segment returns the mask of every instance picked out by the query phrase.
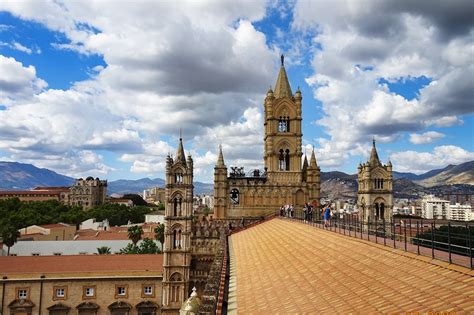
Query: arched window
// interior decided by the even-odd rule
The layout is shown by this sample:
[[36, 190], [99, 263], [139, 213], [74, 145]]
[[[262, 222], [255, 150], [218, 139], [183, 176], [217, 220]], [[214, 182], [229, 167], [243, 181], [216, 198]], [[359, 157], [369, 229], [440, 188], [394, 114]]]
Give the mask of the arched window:
[[285, 162], [285, 158], [283, 149], [280, 150], [279, 163], [279, 169], [280, 171], [285, 170], [285, 166], [286, 166]]
[[183, 177], [182, 173], [178, 172], [176, 173], [175, 174], [175, 183], [180, 184], [184, 183], [183, 182]]
[[278, 131], [281, 132], [289, 132], [290, 122], [290, 118], [287, 116], [280, 116], [279, 118], [278, 127]]
[[174, 216], [181, 216], [182, 214], [181, 212], [182, 200], [181, 196], [178, 196], [173, 199], [173, 204]]
[[287, 148], [285, 152], [286, 153], [285, 156], [285, 168], [288, 172], [290, 169], [290, 160], [289, 151]]
[[182, 239], [182, 235], [181, 230], [178, 230], [177, 245], [178, 248], [181, 248], [182, 246], [182, 242], [181, 244]]
[[170, 282], [179, 282], [177, 283], [173, 283], [169, 286], [171, 286], [171, 294], [170, 299], [171, 297], [171, 302], [176, 302], [180, 301], [180, 283], [178, 283], [182, 281], [181, 275], [178, 273], [174, 273], [170, 278]]
[[173, 248], [176, 249], [177, 247], [177, 232], [175, 229], [173, 232], [172, 244], [173, 242]]

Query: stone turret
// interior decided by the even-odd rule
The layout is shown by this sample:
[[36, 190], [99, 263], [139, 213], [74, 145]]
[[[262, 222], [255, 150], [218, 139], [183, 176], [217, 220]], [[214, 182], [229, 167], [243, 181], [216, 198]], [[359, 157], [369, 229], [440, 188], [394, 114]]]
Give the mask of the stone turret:
[[214, 217], [219, 218], [224, 218], [226, 214], [227, 183], [227, 168], [225, 164], [222, 150], [222, 146], [219, 146], [219, 152], [217, 161], [214, 170]]

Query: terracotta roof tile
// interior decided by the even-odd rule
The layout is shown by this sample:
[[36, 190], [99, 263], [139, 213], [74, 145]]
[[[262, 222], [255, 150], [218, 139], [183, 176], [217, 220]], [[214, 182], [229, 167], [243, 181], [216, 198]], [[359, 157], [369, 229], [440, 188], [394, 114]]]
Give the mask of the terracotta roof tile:
[[236, 309], [239, 314], [316, 313], [395, 313], [416, 312], [425, 313], [429, 311], [462, 313], [468, 311], [472, 304], [473, 287], [472, 282], [474, 272], [460, 266], [458, 271], [444, 265], [437, 265], [428, 260], [409, 256], [402, 251], [385, 247], [292, 221], [281, 219], [274, 219], [230, 236], [231, 282], [236, 284], [229, 291], [229, 310]]
[[17, 278], [23, 276], [47, 275], [61, 277], [79, 275], [88, 275], [93, 274], [106, 276], [107, 274], [120, 275], [138, 273], [151, 273], [157, 275], [161, 275], [163, 270], [163, 257], [160, 253], [156, 255], [80, 255], [58, 256], [0, 256], [0, 276], [6, 276], [9, 278]]

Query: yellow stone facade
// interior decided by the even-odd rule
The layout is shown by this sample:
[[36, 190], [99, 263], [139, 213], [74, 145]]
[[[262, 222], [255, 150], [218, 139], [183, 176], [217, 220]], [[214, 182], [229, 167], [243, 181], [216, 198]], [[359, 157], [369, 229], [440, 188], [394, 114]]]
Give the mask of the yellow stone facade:
[[388, 223], [391, 219], [393, 214], [393, 186], [392, 165], [390, 160], [386, 166], [380, 162], [374, 140], [370, 158], [367, 162], [359, 165], [358, 170], [358, 200], [357, 204], [359, 211], [359, 219], [364, 222], [368, 221], [373, 222], [385, 219]]
[[264, 127], [265, 132], [264, 141], [264, 164], [265, 168], [263, 172], [254, 172], [250, 175], [243, 173], [241, 169], [233, 168], [229, 174], [225, 164], [222, 149], [220, 151], [214, 174], [214, 217], [219, 218], [226, 218], [256, 216], [262, 216], [272, 213], [283, 205], [288, 204], [300, 209], [307, 202], [319, 205], [320, 197], [320, 170], [313, 150], [309, 166], [306, 157], [302, 160], [302, 96], [299, 88], [293, 95], [288, 79], [282, 57], [282, 62], [274, 92], [271, 88], [267, 93], [264, 103], [265, 122]]

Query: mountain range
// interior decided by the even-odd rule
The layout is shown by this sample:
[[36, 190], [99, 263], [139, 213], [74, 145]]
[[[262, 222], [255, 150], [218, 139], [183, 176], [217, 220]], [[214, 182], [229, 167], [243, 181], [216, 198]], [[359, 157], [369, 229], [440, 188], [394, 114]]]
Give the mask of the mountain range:
[[[432, 193], [474, 193], [474, 160], [458, 165], [449, 165], [445, 168], [433, 170], [419, 175], [411, 173], [393, 172], [394, 180], [394, 191], [395, 197], [404, 198], [413, 198], [420, 195]], [[44, 168], [38, 168], [32, 165], [14, 162], [0, 162], [0, 190], [22, 190], [29, 189], [39, 186], [71, 186], [75, 179]], [[343, 198], [355, 198], [357, 191], [357, 175], [334, 171], [330, 172], [321, 172], [321, 195], [332, 199]], [[130, 180], [122, 179], [108, 182], [108, 194], [141, 193], [146, 189], [157, 186], [164, 187], [165, 181], [160, 178], [144, 178], [136, 180]], [[214, 184], [198, 182], [194, 182], [196, 194], [203, 194], [212, 193]]]

